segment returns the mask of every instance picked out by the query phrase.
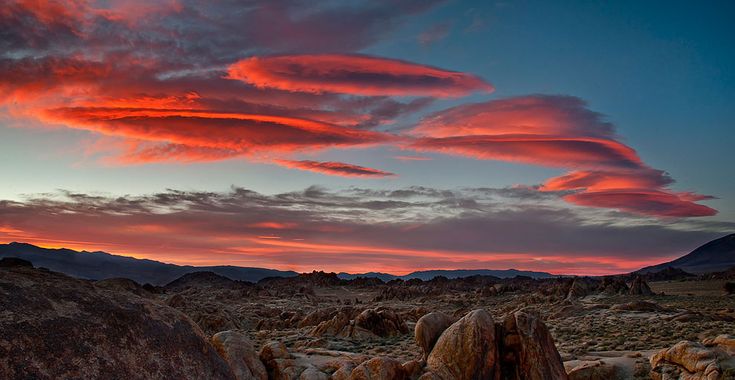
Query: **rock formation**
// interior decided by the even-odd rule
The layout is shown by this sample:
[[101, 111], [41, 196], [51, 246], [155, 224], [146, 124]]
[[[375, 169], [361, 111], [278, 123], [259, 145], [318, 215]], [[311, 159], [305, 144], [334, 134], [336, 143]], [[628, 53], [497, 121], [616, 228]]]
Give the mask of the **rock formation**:
[[634, 295], [638, 295], [649, 296], [654, 295], [653, 291], [652, 291], [647, 283], [641, 275], [637, 275], [632, 282], [630, 287], [629, 294]]

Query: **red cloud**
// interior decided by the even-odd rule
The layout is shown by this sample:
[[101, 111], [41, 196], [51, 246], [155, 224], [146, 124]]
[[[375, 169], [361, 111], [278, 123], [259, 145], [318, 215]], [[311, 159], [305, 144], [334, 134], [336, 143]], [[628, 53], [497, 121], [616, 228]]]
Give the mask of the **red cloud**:
[[378, 178], [395, 176], [395, 174], [371, 168], [338, 162], [321, 162], [309, 160], [293, 161], [295, 160], [277, 160], [274, 162], [286, 167], [317, 172], [330, 175], [349, 177], [369, 177]]
[[574, 171], [561, 176], [552, 178], [546, 181], [540, 189], [546, 191], [569, 190], [601, 190], [635, 188], [657, 188], [669, 185], [674, 182], [664, 171], [647, 168], [640, 169], [609, 171]]
[[615, 140], [612, 126], [602, 120], [600, 115], [587, 109], [585, 103], [578, 98], [563, 96], [532, 95], [458, 106], [434, 114], [421, 121], [410, 133], [419, 138], [409, 145], [414, 149], [464, 155], [477, 158], [527, 163], [548, 166], [578, 168], [635, 168], [643, 165], [634, 150]]
[[527, 163], [546, 166], [559, 167], [577, 167], [581, 168], [598, 167], [635, 167], [641, 164], [640, 160], [634, 150], [613, 140], [583, 137], [563, 137], [536, 135], [476, 135], [435, 138], [425, 138], [419, 139], [410, 144], [410, 148], [425, 151], [434, 151], [468, 156], [483, 159]]
[[398, 60], [359, 55], [294, 55], [289, 56], [253, 57], [232, 64], [229, 69], [229, 78], [241, 80], [259, 87], [274, 88], [291, 91], [319, 93], [328, 92], [373, 96], [389, 95], [398, 96], [430, 96], [445, 97], [462, 96], [476, 91], [491, 92], [494, 88], [482, 79], [465, 73], [454, 72]]
[[592, 207], [612, 208], [642, 214], [666, 217], [687, 217], [710, 216], [717, 214], [717, 210], [692, 202], [712, 198], [712, 197], [689, 193], [678, 193], [655, 190], [637, 189], [619, 189], [621, 190], [589, 191], [567, 195], [563, 199], [575, 204]]
[[181, 109], [106, 108], [62, 108], [45, 111], [46, 118], [52, 121], [62, 122], [73, 128], [85, 129], [109, 135], [144, 141], [173, 144], [145, 150], [147, 157], [162, 149], [166, 154], [180, 152], [191, 152], [193, 147], [199, 154], [222, 154], [222, 150], [237, 154], [242, 154], [260, 150], [277, 151], [290, 151], [304, 149], [317, 149], [332, 146], [349, 146], [373, 144], [387, 141], [392, 138], [384, 133], [347, 128], [312, 120], [268, 115], [231, 113]]
[[442, 152], [479, 158], [566, 168], [577, 170], [549, 180], [540, 189], [544, 191], [570, 190], [577, 192], [563, 197], [569, 202], [586, 206], [612, 208], [652, 216], [706, 216], [715, 214], [716, 210], [693, 202], [710, 198], [688, 193], [676, 193], [665, 188], [674, 182], [665, 172], [645, 166], [634, 150], [616, 139], [613, 126], [602, 119], [601, 115], [587, 109], [585, 103], [576, 97], [533, 95], [459, 106], [442, 111], [424, 119], [411, 133], [419, 138], [408, 143], [409, 147], [417, 150]]

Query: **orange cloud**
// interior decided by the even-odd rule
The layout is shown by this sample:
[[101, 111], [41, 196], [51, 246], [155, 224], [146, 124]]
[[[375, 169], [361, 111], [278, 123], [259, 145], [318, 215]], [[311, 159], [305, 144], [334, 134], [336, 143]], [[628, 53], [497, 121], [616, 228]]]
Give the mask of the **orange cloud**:
[[445, 70], [398, 60], [361, 55], [304, 55], [253, 57], [236, 62], [229, 67], [228, 73], [230, 78], [238, 79], [259, 87], [274, 88], [291, 91], [318, 93], [329, 92], [358, 95], [377, 96], [387, 95], [398, 96], [425, 96], [450, 97], [467, 95], [476, 91], [489, 92], [493, 91], [493, 87], [482, 79], [468, 74]]
[[282, 166], [321, 173], [331, 175], [347, 177], [365, 177], [378, 178], [395, 176], [396, 174], [375, 169], [346, 163], [336, 162], [321, 162], [309, 160], [302, 160], [298, 161], [292, 160], [276, 160], [275, 162]]

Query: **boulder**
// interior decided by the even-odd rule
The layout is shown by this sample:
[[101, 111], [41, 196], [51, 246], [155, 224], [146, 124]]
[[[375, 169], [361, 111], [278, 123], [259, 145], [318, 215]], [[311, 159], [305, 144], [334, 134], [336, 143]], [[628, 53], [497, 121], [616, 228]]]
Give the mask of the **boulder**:
[[415, 326], [415, 339], [417, 344], [423, 351], [423, 357], [425, 361], [428, 358], [429, 354], [442, 333], [453, 323], [454, 319], [448, 315], [442, 312], [432, 312], [421, 317], [417, 322]]
[[650, 288], [646, 281], [645, 281], [641, 275], [637, 275], [631, 284], [629, 291], [629, 295], [635, 295], [650, 296], [655, 294]]
[[220, 355], [227, 361], [235, 376], [239, 380], [267, 380], [267, 372], [265, 367], [259, 358], [254, 349], [251, 342], [245, 334], [235, 331], [223, 331], [214, 335], [211, 340], [212, 344]]
[[401, 363], [394, 359], [383, 357], [377, 357], [366, 361], [357, 366], [352, 372], [348, 380], [405, 380], [407, 377]]
[[688, 341], [682, 341], [671, 347], [660, 351], [650, 357], [651, 370], [650, 374], [652, 379], [656, 380], [679, 379], [691, 379], [716, 380], [728, 378], [735, 375], [735, 364], [732, 357], [728, 354], [726, 350], [717, 345], [708, 347], [700, 343]]
[[109, 290], [94, 286], [91, 282], [74, 279], [61, 274], [22, 266], [0, 268], [0, 367], [0, 379], [67, 379], [74, 378], [95, 379], [104, 378], [131, 379], [154, 378], [197, 379], [235, 379], [226, 361], [220, 357], [199, 328], [181, 312], [167, 306], [125, 291]]
[[533, 313], [524, 311], [518, 311], [507, 316], [502, 327], [503, 335], [501, 345], [502, 371], [504, 378], [531, 380], [558, 380], [567, 379], [567, 375], [560, 355], [557, 350], [552, 337], [547, 328], [538, 316]]
[[483, 309], [478, 309], [470, 312], [449, 327], [441, 334], [427, 360], [427, 367], [431, 373], [421, 377], [451, 380], [494, 379], [498, 371], [498, 351], [496, 342], [495, 327], [492, 317]]

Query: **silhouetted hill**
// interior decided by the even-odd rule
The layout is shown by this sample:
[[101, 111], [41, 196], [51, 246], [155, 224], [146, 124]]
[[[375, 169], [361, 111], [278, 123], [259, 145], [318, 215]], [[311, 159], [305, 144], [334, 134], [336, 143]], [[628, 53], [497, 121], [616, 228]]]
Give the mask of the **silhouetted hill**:
[[643, 268], [637, 272], [641, 273], [647, 273], [660, 271], [668, 267], [677, 268], [690, 273], [699, 274], [724, 271], [735, 266], [735, 234], [731, 234], [721, 238], [711, 241], [697, 248], [690, 253], [675, 260], [660, 264]]
[[416, 271], [403, 276], [398, 276], [385, 273], [375, 272], [371, 272], [359, 274], [339, 273], [339, 277], [343, 279], [353, 279], [359, 277], [378, 278], [386, 282], [396, 279], [408, 280], [413, 279], [420, 279], [424, 281], [430, 280], [438, 276], [442, 276], [449, 279], [462, 278], [474, 276], [492, 276], [500, 278], [512, 278], [518, 276], [524, 276], [538, 279], [558, 277], [558, 276], [545, 272], [523, 271], [514, 269], [500, 270], [481, 269], [479, 270], [438, 270]]
[[0, 244], [0, 258], [7, 257], [17, 257], [31, 262], [34, 266], [46, 268], [79, 278], [98, 280], [112, 278], [128, 278], [142, 284], [165, 285], [179, 278], [188, 273], [206, 271], [215, 273], [233, 280], [255, 282], [267, 277], [283, 277], [296, 276], [297, 272], [258, 268], [227, 266], [212, 266], [200, 267], [169, 264], [151, 260], [114, 255], [103, 252], [76, 251], [68, 249], [49, 249], [23, 243], [12, 243], [8, 244]]

